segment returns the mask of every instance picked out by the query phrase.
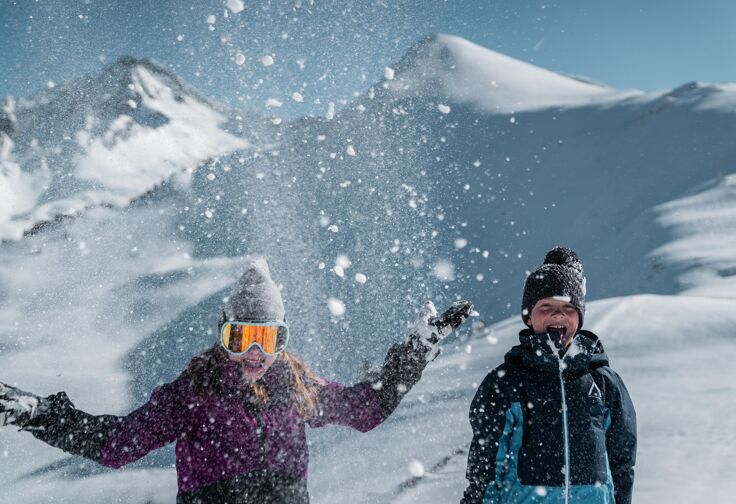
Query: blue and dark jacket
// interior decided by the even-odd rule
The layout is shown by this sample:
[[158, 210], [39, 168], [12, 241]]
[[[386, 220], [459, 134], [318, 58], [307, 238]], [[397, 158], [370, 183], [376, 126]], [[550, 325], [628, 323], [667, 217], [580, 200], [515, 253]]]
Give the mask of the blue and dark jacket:
[[468, 485], [461, 504], [525, 504], [530, 503], [631, 504], [637, 441], [635, 409], [623, 381], [608, 365], [608, 358], [598, 337], [590, 331], [580, 331], [566, 352], [559, 351], [548, 334], [534, 334], [529, 330], [520, 332], [520, 343], [507, 353], [504, 363], [487, 375], [476, 394], [470, 408], [470, 420], [473, 432], [467, 467]]

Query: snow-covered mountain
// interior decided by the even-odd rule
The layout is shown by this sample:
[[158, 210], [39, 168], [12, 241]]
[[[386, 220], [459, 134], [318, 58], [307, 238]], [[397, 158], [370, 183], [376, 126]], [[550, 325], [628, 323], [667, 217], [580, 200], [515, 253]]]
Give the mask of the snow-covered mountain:
[[[736, 289], [734, 168], [736, 145], [730, 138], [736, 122], [736, 85], [692, 83], [659, 94], [617, 90], [529, 65], [446, 34], [420, 41], [370, 89], [338, 113], [289, 121], [225, 110], [202, 97], [159, 64], [124, 58], [98, 75], [63, 84], [26, 99], [7, 98], [0, 114], [0, 378], [44, 394], [65, 389], [78, 406], [94, 412], [124, 412], [145, 400], [155, 383], [173, 378], [190, 357], [211, 343], [219, 306], [246, 253], [265, 253], [283, 290], [297, 349], [321, 372], [349, 381], [362, 361], [379, 361], [390, 342], [399, 338], [424, 296], [443, 304], [459, 295], [473, 300], [488, 327], [466, 342], [452, 342], [390, 421], [366, 436], [327, 428], [314, 433], [311, 486], [315, 503], [339, 502], [361, 496], [360, 502], [453, 502], [463, 489], [464, 453], [470, 438], [465, 414], [476, 385], [513, 342], [525, 272], [537, 266], [548, 248], [561, 243], [577, 249], [587, 271], [591, 316], [586, 323], [601, 336], [639, 407], [642, 442], [636, 502], [660, 502], [686, 495], [684, 502], [719, 501], [735, 489], [719, 479], [717, 467], [733, 458], [736, 442], [716, 424], [711, 404], [721, 404], [724, 416], [733, 411], [733, 389], [726, 380]], [[0, 432], [9, 470], [2, 479], [17, 502], [37, 502], [52, 494], [61, 502], [145, 502], [172, 502], [175, 489], [171, 452], [164, 449], [122, 472], [99, 471], [19, 433]], [[419, 460], [430, 474], [410, 481], [409, 461]], [[685, 494], [678, 485], [689, 478], [697, 481]]]
[[18, 239], [43, 224], [66, 217], [72, 217], [90, 208], [110, 205], [121, 208], [172, 177], [188, 177], [204, 160], [250, 146], [247, 139], [234, 135], [222, 128], [227, 116], [163, 67], [151, 61], [121, 58], [117, 63], [109, 66], [98, 76], [83, 78], [55, 87], [28, 99], [5, 99], [0, 116], [0, 235], [1, 239]]

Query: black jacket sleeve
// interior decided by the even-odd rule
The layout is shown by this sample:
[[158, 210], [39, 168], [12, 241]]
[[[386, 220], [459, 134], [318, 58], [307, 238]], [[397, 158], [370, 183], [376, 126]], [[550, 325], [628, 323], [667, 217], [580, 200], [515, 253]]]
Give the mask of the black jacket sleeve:
[[506, 387], [504, 377], [506, 371], [502, 369], [496, 369], [487, 375], [477, 391], [471, 404], [469, 415], [473, 436], [469, 451], [466, 475], [468, 482], [461, 504], [480, 504], [483, 500], [488, 485], [496, 480], [496, 458], [506, 422], [506, 412], [510, 405], [510, 399], [505, 391]]
[[32, 420], [22, 428], [32, 433], [36, 438], [45, 442], [68, 453], [84, 457], [102, 463], [102, 452], [120, 420], [118, 416], [106, 415], [95, 416], [75, 408], [64, 391], [45, 398], [46, 403], [45, 412]]
[[428, 363], [427, 356], [430, 350], [418, 343], [408, 341], [403, 343], [394, 345], [389, 349], [383, 365], [378, 372], [369, 377], [368, 381], [376, 392], [381, 406], [381, 415], [385, 419], [395, 410], [404, 396], [419, 380], [425, 367]]
[[632, 500], [632, 494], [634, 478], [634, 468], [636, 460], [637, 439], [636, 413], [628, 391], [619, 375], [607, 367], [600, 370], [607, 379], [605, 397], [606, 403], [611, 415], [611, 423], [606, 435], [607, 453], [613, 479], [615, 504], [630, 504]]

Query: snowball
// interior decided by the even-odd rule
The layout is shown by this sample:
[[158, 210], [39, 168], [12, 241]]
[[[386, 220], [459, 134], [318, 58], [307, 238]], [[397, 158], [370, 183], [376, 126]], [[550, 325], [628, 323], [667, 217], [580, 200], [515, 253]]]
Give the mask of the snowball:
[[339, 229], [337, 225], [332, 224], [327, 227], [328, 231], [335, 233], [336, 233], [340, 230]]
[[133, 100], [131, 99], [130, 101], [129, 99], [127, 103], [130, 108], [135, 109], [137, 108], [137, 103]]
[[344, 276], [344, 269], [340, 265], [336, 265], [333, 267], [333, 271], [338, 277], [343, 278]]
[[296, 102], [298, 102], [300, 103], [304, 101], [304, 99], [302, 95], [298, 92], [294, 92], [292, 95], [292, 99]]
[[393, 80], [395, 75], [395, 72], [393, 68], [387, 67], [386, 66], [384, 73], [384, 77], [388, 80]]
[[207, 180], [211, 181], [215, 180], [216, 176], [214, 173], [210, 173], [206, 175]]
[[441, 259], [435, 263], [433, 270], [434, 275], [439, 279], [446, 281], [450, 281], [454, 280], [454, 266], [452, 262], [445, 259]]
[[541, 486], [537, 486], [535, 489], [535, 494], [541, 497], [545, 497], [547, 494], [547, 490], [545, 487]]
[[340, 317], [345, 313], [346, 309], [345, 305], [340, 299], [334, 298], [329, 298], [327, 301], [328, 308], [333, 317]]
[[481, 166], [481, 162], [480, 160], [476, 160], [475, 162], [474, 160], [473, 166], [477, 168]]
[[464, 248], [467, 244], [468, 243], [466, 239], [462, 238], [458, 238], [454, 240], [454, 245], [457, 250]]
[[352, 145], [348, 145], [346, 151], [346, 153], [350, 156], [355, 156], [356, 154], [356, 152], [353, 146]]
[[239, 52], [239, 53], [236, 54], [235, 59], [235, 63], [238, 65], [242, 65], [244, 64], [246, 59], [244, 54]]
[[367, 281], [367, 276], [361, 273], [356, 273], [355, 276], [355, 281], [360, 284], [365, 284]]
[[329, 120], [333, 119], [335, 112], [335, 107], [334, 102], [329, 102], [327, 111], [325, 117]]
[[261, 59], [262, 64], [267, 67], [273, 65], [274, 63], [272, 56], [268, 55], [264, 55]]
[[241, 0], [226, 0], [226, 7], [234, 14], [236, 14], [244, 10], [245, 6], [244, 7], [244, 2]]
[[424, 466], [419, 460], [414, 459], [409, 462], [408, 467], [410, 474], [414, 477], [418, 478], [424, 476], [425, 472]]
[[451, 110], [452, 109], [448, 106], [443, 104], [439, 104], [438, 106], [438, 110], [442, 113], [444, 114], [448, 114]]
[[336, 265], [337, 265], [345, 269], [349, 268], [352, 264], [348, 256], [347, 256], [343, 254], [337, 256], [335, 261]]
[[207, 24], [214, 25], [216, 21], [216, 17], [213, 15], [209, 15], [206, 19]]
[[265, 103], [266, 107], [271, 108], [277, 108], [282, 106], [283, 104], [282, 102], [274, 98], [268, 98]]

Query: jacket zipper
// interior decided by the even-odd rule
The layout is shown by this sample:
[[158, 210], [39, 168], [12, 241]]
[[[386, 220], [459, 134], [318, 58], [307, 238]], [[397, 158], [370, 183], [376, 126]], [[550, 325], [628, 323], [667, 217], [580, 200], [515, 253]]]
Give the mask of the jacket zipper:
[[565, 477], [564, 500], [565, 504], [569, 504], [570, 478], [569, 440], [568, 412], [567, 407], [565, 386], [563, 376], [563, 367], [562, 365], [564, 357], [560, 361], [560, 366], [559, 375], [561, 387], [562, 409], [563, 432], [564, 454], [564, 473]]
[[565, 366], [564, 361], [568, 353], [569, 347], [559, 359], [559, 377], [561, 389], [563, 432], [564, 460], [565, 488], [564, 486], [564, 503], [569, 504], [570, 484], [570, 460], [569, 437], [568, 408], [566, 398], [566, 392], [563, 374]]

